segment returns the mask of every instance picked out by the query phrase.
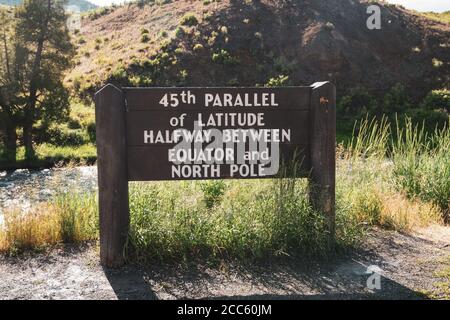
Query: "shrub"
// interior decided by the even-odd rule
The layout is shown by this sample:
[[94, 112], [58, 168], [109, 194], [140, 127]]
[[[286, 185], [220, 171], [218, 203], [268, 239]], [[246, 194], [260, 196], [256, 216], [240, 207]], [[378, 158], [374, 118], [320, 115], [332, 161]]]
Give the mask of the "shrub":
[[111, 77], [115, 80], [122, 80], [127, 78], [127, 72], [124, 67], [125, 66], [119, 66], [111, 73]]
[[174, 53], [179, 55], [184, 53], [185, 52], [184, 48], [180, 47], [179, 47], [175, 49]]
[[291, 60], [282, 55], [278, 56], [273, 58], [273, 65], [276, 71], [282, 74], [288, 74], [291, 72], [296, 68], [297, 62], [296, 60]]
[[105, 15], [113, 11], [113, 8], [109, 7], [101, 7], [89, 13], [88, 16], [91, 20], [94, 20], [100, 18], [100, 17]]
[[68, 123], [67, 124], [69, 129], [80, 129], [82, 127], [80, 123], [77, 119], [69, 119]]
[[239, 64], [239, 59], [236, 58], [230, 55], [226, 50], [222, 49], [222, 50], [216, 53], [213, 53], [212, 57], [212, 61], [218, 63], [220, 63], [224, 65], [235, 65]]
[[150, 41], [150, 38], [148, 34], [142, 34], [141, 38], [141, 42], [144, 43], [146, 43]]
[[326, 29], [330, 30], [334, 30], [335, 28], [334, 24], [331, 22], [326, 22], [325, 27]]
[[181, 69], [178, 75], [179, 81], [180, 83], [184, 83], [186, 80], [189, 74], [188, 71], [183, 69], [182, 71]]
[[44, 128], [43, 127], [44, 131], [38, 135], [40, 136], [36, 139], [36, 142], [43, 143], [49, 143], [56, 146], [79, 146], [83, 145], [86, 141], [85, 142], [85, 137], [82, 130], [78, 129], [71, 129], [63, 125], [57, 126], [48, 128]]
[[225, 189], [226, 187], [223, 181], [219, 180], [218, 181], [214, 181], [206, 182], [201, 184], [201, 188], [203, 192], [205, 204], [206, 204], [206, 207], [210, 209], [216, 205], [219, 204], [224, 194]]
[[183, 27], [177, 27], [175, 31], [175, 35], [178, 39], [179, 38], [185, 35], [185, 31]]
[[210, 36], [208, 38], [208, 45], [213, 46], [217, 39], [218, 33], [216, 31], [212, 31]]
[[227, 82], [228, 87], [229, 86], [234, 87], [238, 87], [239, 85], [239, 80], [237, 78], [233, 78], [231, 79]]
[[444, 63], [444, 62], [436, 58], [433, 58], [432, 61], [432, 66], [436, 68], [437, 68], [441, 67]]
[[219, 26], [219, 31], [223, 34], [228, 34], [228, 28], [225, 26], [221, 26], [220, 28]]
[[90, 142], [95, 143], [96, 141], [96, 127], [95, 122], [91, 122], [86, 126], [87, 133], [89, 137]]
[[406, 90], [404, 86], [400, 84], [395, 84], [391, 89], [384, 97], [383, 99], [381, 108], [382, 114], [390, 115], [396, 113], [400, 114], [411, 108], [411, 104], [410, 99]]
[[434, 90], [429, 93], [423, 100], [421, 104], [421, 107], [428, 110], [439, 110], [437, 109], [446, 110], [449, 114], [450, 112], [450, 91], [446, 89], [441, 89], [443, 90]]
[[281, 75], [277, 76], [279, 77], [272, 78], [264, 85], [267, 87], [279, 87], [287, 85], [287, 84], [289, 80], [289, 76]]
[[188, 26], [194, 26], [198, 24], [198, 20], [195, 15], [191, 13], [186, 13], [182, 18], [180, 22], [181, 25]]
[[204, 48], [202, 44], [195, 44], [193, 48], [194, 51], [199, 51], [203, 49]]
[[373, 96], [368, 93], [368, 91], [361, 87], [353, 88], [348, 95], [344, 96], [338, 101], [337, 106], [337, 115], [340, 117], [350, 117], [355, 118], [360, 117], [368, 113], [376, 114], [377, 106], [377, 101]]
[[430, 110], [422, 108], [416, 108], [414, 109], [406, 110], [405, 114], [399, 117], [399, 118], [403, 124], [406, 118], [408, 118], [415, 124], [423, 125], [427, 132], [433, 132], [437, 128], [441, 129], [445, 127], [448, 123], [449, 119], [449, 114], [444, 110]]

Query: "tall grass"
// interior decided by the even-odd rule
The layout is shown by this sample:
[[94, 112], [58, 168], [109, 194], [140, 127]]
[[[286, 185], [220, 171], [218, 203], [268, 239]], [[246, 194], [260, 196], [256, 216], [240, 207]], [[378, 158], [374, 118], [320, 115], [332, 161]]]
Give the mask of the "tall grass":
[[355, 131], [350, 145], [346, 148], [341, 148], [340, 158], [346, 160], [338, 162], [338, 190], [342, 189], [342, 195], [356, 212], [358, 218], [369, 224], [374, 224], [399, 230], [408, 230], [431, 223], [439, 223], [443, 218], [448, 219], [450, 193], [450, 131], [448, 127], [438, 129], [432, 134], [427, 134], [424, 125], [413, 125], [412, 121], [407, 118], [402, 122], [390, 123], [383, 117], [380, 121], [364, 119], [354, 128], [359, 128], [359, 132]]
[[223, 199], [212, 207], [209, 201], [210, 197], [203, 184], [195, 182], [135, 184], [130, 189], [131, 228], [130, 235], [130, 243], [136, 256], [143, 259], [153, 258], [168, 259], [177, 259], [195, 255], [247, 257], [260, 257], [270, 255], [303, 253], [308, 255], [326, 253], [326, 239], [325, 224], [322, 216], [314, 212], [310, 207], [307, 200], [306, 185], [294, 179], [233, 181], [220, 182], [223, 187]]
[[378, 121], [375, 117], [369, 120], [368, 115], [366, 118], [361, 120], [354, 125], [352, 138], [344, 153], [347, 159], [351, 158], [352, 160], [371, 159], [384, 159], [386, 156], [388, 143], [391, 136], [391, 128], [387, 117], [383, 117]]
[[98, 234], [98, 218], [95, 194], [64, 194], [55, 198], [53, 201], [35, 206], [32, 210], [25, 212], [14, 209], [8, 210], [4, 213], [3, 222], [0, 226], [0, 252], [7, 252], [11, 254], [17, 253], [31, 249], [38, 249], [63, 242], [76, 242], [96, 239]]
[[[428, 136], [419, 126], [413, 127], [410, 122], [396, 128], [384, 119], [380, 121], [365, 119], [360, 124], [350, 146], [338, 148], [337, 161], [336, 218], [336, 246], [331, 248], [323, 215], [309, 207], [307, 180], [288, 178], [261, 180], [198, 181], [130, 183], [130, 203], [131, 221], [128, 245], [129, 257], [138, 260], [180, 260], [198, 256], [221, 257], [257, 258], [282, 255], [324, 256], [337, 252], [332, 250], [350, 248], [358, 244], [363, 238], [365, 231], [373, 226], [405, 231], [439, 222], [448, 214], [450, 171], [450, 139], [448, 127]], [[4, 223], [0, 228], [0, 251], [13, 252], [59, 243], [97, 239], [98, 229], [97, 195], [93, 194], [67, 194], [57, 197], [48, 203], [38, 206], [28, 213], [10, 211], [5, 214]]]
[[443, 214], [444, 218], [448, 221], [450, 213], [450, 131], [448, 127], [441, 129], [436, 129], [435, 133], [430, 136], [419, 126], [414, 126], [408, 119], [406, 125], [403, 129], [397, 126], [397, 141], [394, 145], [392, 158], [394, 162], [393, 176], [398, 190], [405, 192], [410, 199], [419, 199], [425, 202], [432, 203], [440, 208]]

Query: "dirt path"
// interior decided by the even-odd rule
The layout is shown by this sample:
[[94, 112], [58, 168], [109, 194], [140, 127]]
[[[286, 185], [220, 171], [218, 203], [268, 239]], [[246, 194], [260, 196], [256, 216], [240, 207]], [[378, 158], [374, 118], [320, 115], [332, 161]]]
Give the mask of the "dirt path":
[[[355, 299], [376, 298], [418, 299], [430, 297], [449, 299], [450, 241], [450, 227], [435, 226], [410, 235], [380, 230], [373, 230], [364, 245], [365, 249], [331, 263], [303, 263], [298, 261], [270, 262], [257, 266], [244, 266], [235, 264], [212, 268], [202, 265], [198, 265], [187, 267], [155, 266], [148, 268], [132, 266], [117, 270], [106, 270], [99, 265], [97, 248], [92, 246], [57, 248], [45, 254], [40, 254], [28, 257], [14, 258], [0, 257], [0, 299], [166, 299], [189, 298], [230, 298], [237, 299], [260, 298], [301, 299]], [[380, 290], [367, 288], [367, 268], [372, 264], [381, 269]], [[370, 283], [376, 284], [376, 279]]]

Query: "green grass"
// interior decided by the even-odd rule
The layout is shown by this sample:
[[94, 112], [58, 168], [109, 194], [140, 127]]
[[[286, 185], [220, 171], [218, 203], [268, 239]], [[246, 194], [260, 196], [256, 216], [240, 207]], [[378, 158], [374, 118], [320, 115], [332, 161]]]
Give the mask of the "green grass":
[[24, 147], [20, 146], [17, 150], [16, 158], [15, 162], [10, 161], [4, 153], [0, 143], [0, 169], [4, 169], [34, 167], [49, 167], [58, 164], [93, 164], [96, 160], [95, 131], [95, 111], [93, 106], [87, 106], [81, 103], [72, 102], [70, 114], [67, 121], [52, 124], [49, 128], [39, 129], [39, 134], [35, 135], [42, 141], [35, 142], [35, 147], [36, 155], [34, 159], [26, 160]]
[[36, 159], [25, 160], [25, 151], [24, 147], [19, 147], [18, 150], [15, 163], [4, 160], [0, 160], [0, 169], [12, 168], [41, 167], [52, 167], [52, 166], [65, 164], [76, 165], [91, 164], [95, 163], [97, 157], [96, 152], [96, 146], [91, 143], [75, 147], [71, 146], [57, 146], [45, 143], [36, 146], [35, 150], [36, 152]]
[[433, 283], [433, 289], [425, 291], [423, 293], [432, 299], [446, 300], [450, 300], [450, 255], [447, 256], [437, 261], [440, 265], [439, 269], [433, 273], [435, 280]]
[[[130, 195], [131, 227], [129, 243], [133, 257], [146, 260], [155, 258], [163, 260], [182, 259], [192, 256], [228, 256], [242, 258], [259, 258], [268, 256], [294, 254], [322, 256], [327, 254], [327, 234], [323, 217], [312, 210], [308, 204], [306, 186], [304, 182], [296, 179], [235, 181], [217, 182], [187, 182], [141, 183], [132, 185]], [[203, 185], [219, 182], [223, 187], [223, 197], [211, 206], [210, 195]], [[357, 240], [356, 235], [352, 238], [338, 236], [338, 245], [343, 247]], [[345, 225], [346, 231], [338, 234], [351, 234], [350, 227]]]
[[430, 202], [439, 207], [447, 221], [450, 217], [450, 133], [448, 128], [438, 129], [431, 137], [420, 126], [415, 126], [409, 121], [404, 129], [398, 129], [397, 135], [398, 139], [393, 149], [393, 160], [395, 165], [393, 173], [396, 183], [398, 189], [406, 193], [409, 198], [418, 198], [426, 202]]

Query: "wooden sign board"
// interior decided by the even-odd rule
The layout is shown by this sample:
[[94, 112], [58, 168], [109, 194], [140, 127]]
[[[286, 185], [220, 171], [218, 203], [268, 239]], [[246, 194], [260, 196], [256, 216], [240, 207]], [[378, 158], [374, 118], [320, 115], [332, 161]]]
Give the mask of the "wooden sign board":
[[126, 124], [128, 180], [132, 181], [243, 178], [264, 178], [276, 176], [280, 172], [279, 168], [296, 154], [304, 176], [309, 168], [309, 123], [310, 87], [294, 87], [287, 88], [123, 88], [126, 107]]
[[335, 150], [335, 88], [331, 83], [325, 82], [306, 87], [262, 88], [125, 88], [119, 89], [109, 84], [96, 94], [96, 117], [98, 165], [101, 258], [104, 265], [117, 265], [123, 263], [122, 250], [127, 236], [129, 220], [128, 205], [128, 181], [264, 178], [278, 177], [285, 166], [295, 165], [297, 177], [309, 177], [311, 182], [311, 200], [313, 205], [328, 216], [331, 235], [334, 231]]

